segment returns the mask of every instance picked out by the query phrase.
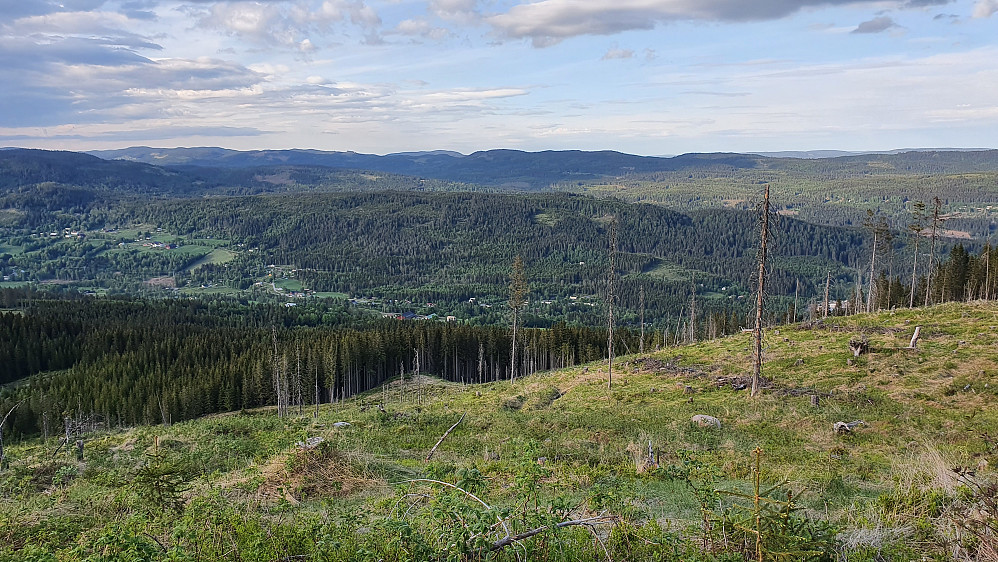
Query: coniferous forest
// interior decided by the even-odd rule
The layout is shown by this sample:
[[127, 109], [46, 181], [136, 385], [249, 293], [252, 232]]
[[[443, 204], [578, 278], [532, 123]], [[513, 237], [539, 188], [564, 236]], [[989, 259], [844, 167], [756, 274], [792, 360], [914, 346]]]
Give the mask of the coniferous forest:
[[[163, 422], [278, 403], [297, 406], [341, 400], [399, 377], [429, 374], [454, 382], [476, 383], [586, 362], [607, 356], [607, 285], [615, 278], [615, 349], [631, 352], [731, 334], [752, 325], [760, 214], [750, 209], [702, 209], [683, 213], [656, 205], [562, 193], [495, 192], [451, 183], [308, 168], [286, 177], [274, 169], [162, 169], [144, 164], [107, 162], [87, 156], [15, 151], [5, 155], [5, 190], [0, 197], [0, 271], [4, 276], [0, 317], [0, 381], [5, 405], [28, 398], [8, 423], [14, 434], [45, 433], [47, 421], [70, 415], [96, 417], [109, 426]], [[781, 212], [771, 219], [765, 320], [770, 323], [817, 318], [827, 309], [835, 314], [996, 296], [995, 250], [970, 240], [958, 245], [943, 235], [939, 200], [934, 219], [921, 203], [911, 214], [918, 228], [894, 229], [874, 210], [863, 227], [812, 225]], [[508, 304], [511, 265], [520, 256], [527, 282], [517, 355], [513, 358]], [[335, 189], [314, 189], [317, 178], [335, 182]], [[283, 192], [268, 190], [281, 177]]]

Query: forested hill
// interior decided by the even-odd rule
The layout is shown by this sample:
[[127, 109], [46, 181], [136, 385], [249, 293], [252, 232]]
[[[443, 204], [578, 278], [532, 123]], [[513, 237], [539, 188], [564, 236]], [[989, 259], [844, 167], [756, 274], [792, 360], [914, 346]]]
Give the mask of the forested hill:
[[280, 150], [238, 151], [215, 148], [187, 148], [165, 149], [135, 147], [119, 150], [97, 151], [90, 153], [104, 158], [171, 166], [189, 166], [239, 168], [266, 166], [317, 166], [378, 171], [460, 182], [540, 189], [561, 182], [581, 182], [659, 172], [689, 172], [697, 174], [724, 174], [739, 170], [747, 170], [801, 173], [819, 178], [834, 178], [891, 174], [959, 174], [998, 170], [998, 151], [915, 151], [893, 154], [868, 154], [816, 159], [780, 158], [730, 153], [688, 154], [672, 157], [653, 157], [632, 155], [611, 151], [550, 151], [488, 150], [465, 155], [443, 151], [389, 154], [384, 156], [351, 152], [328, 152], [313, 150]]
[[[168, 196], [241, 195], [272, 192], [393, 190], [465, 191], [480, 190], [479, 186], [385, 173], [375, 174], [326, 167], [278, 165], [258, 165], [238, 168], [230, 167], [171, 167], [121, 160], [106, 160], [83, 153], [21, 149], [0, 150], [0, 195], [20, 194], [21, 199], [31, 200], [39, 184], [47, 191], [38, 205], [51, 207], [50, 198], [66, 196], [67, 190], [89, 189], [104, 195], [147, 195]], [[81, 197], [80, 193], [70, 193], [74, 197]]]
[[99, 157], [169, 166], [184, 166], [241, 168], [265, 166], [317, 166], [346, 169], [370, 170], [451, 181], [528, 189], [543, 189], [554, 183], [566, 181], [585, 181], [636, 173], [690, 169], [727, 169], [752, 168], [758, 166], [759, 156], [732, 154], [691, 154], [670, 158], [640, 156], [611, 151], [554, 151], [528, 152], [516, 150], [488, 150], [465, 155], [444, 151], [388, 154], [384, 156], [351, 152], [328, 152], [312, 150], [280, 150], [238, 151], [215, 148], [193, 148], [159, 149], [137, 147], [119, 150], [91, 152]]
[[[618, 291], [624, 322], [635, 322], [642, 288], [646, 297], [646, 322], [673, 326], [695, 292], [698, 319], [718, 312], [737, 328], [752, 291], [758, 238], [758, 215], [745, 211], [720, 210], [683, 214], [657, 206], [561, 194], [414, 193], [413, 191], [161, 199], [133, 199], [113, 203], [95, 202], [66, 210], [14, 210], [0, 226], [0, 272], [12, 281], [68, 284], [91, 290], [142, 290], [164, 286], [197, 294], [200, 289], [285, 298], [286, 292], [315, 291], [376, 300], [389, 312], [411, 310], [503, 323], [510, 267], [517, 254], [526, 261], [533, 317], [600, 325], [609, 249], [607, 225], [614, 215], [620, 221], [618, 271], [623, 277]], [[833, 297], [848, 297], [857, 264], [866, 261], [867, 237], [862, 230], [822, 227], [783, 217], [774, 227], [771, 293], [793, 296], [799, 278], [801, 298], [808, 299], [822, 291], [827, 272], [833, 273]]]
[[[564, 303], [571, 297], [598, 296], [604, 291], [609, 247], [607, 225], [614, 215], [619, 222], [619, 272], [624, 276], [620, 290], [621, 304], [633, 313], [637, 309], [640, 286], [646, 287], [649, 320], [662, 321], [683, 309], [694, 285], [713, 310], [743, 309], [745, 295], [751, 293], [758, 241], [757, 214], [743, 211], [703, 211], [690, 216], [654, 206], [563, 194], [500, 194], [383, 192], [188, 199], [142, 202], [89, 213], [95, 224], [122, 227], [137, 223], [158, 225], [182, 243], [186, 239], [225, 240], [233, 258], [224, 264], [205, 263], [196, 269], [165, 261], [160, 270], [143, 269], [145, 276], [174, 275], [178, 283], [244, 287], [275, 272], [270, 264], [289, 272], [305, 289], [417, 302], [455, 305], [473, 298], [496, 305], [507, 299], [510, 265], [517, 254], [525, 259], [534, 299]], [[785, 218], [780, 220], [771, 245], [775, 257], [770, 286], [773, 294], [793, 294], [798, 277], [804, 298], [816, 294], [828, 271], [847, 288], [853, 279], [850, 267], [866, 259], [866, 235], [860, 230], [823, 227]], [[127, 271], [129, 258], [116, 250], [94, 256], [95, 278], [113, 277], [115, 271]], [[590, 324], [591, 309], [573, 307], [570, 319]], [[175, 254], [138, 252], [134, 259], [164, 260]], [[59, 276], [81, 275], [73, 260]]]
[[465, 155], [449, 152], [403, 153], [384, 156], [299, 150], [242, 152], [215, 148], [165, 149], [133, 148], [99, 153], [120, 160], [106, 160], [78, 153], [16, 149], [0, 151], [0, 193], [15, 194], [23, 201], [6, 206], [50, 207], [52, 199], [84, 200], [91, 196], [73, 191], [84, 187], [115, 198], [121, 195], [190, 197], [273, 193], [365, 191], [570, 191], [656, 204], [682, 211], [724, 208], [752, 208], [761, 196], [760, 184], [771, 184], [774, 209], [810, 222], [840, 226], [860, 226], [868, 209], [884, 214], [899, 231], [912, 222], [912, 202], [942, 200], [941, 214], [949, 220], [944, 236], [984, 239], [995, 230], [998, 207], [998, 151], [916, 151], [893, 154], [869, 154], [817, 159], [777, 158], [739, 154], [688, 154], [671, 158], [645, 157], [612, 152], [492, 150]]

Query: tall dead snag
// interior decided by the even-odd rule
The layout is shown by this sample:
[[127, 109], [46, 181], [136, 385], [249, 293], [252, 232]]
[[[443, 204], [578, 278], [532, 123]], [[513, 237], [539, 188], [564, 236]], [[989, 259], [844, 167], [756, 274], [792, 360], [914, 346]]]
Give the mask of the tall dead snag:
[[758, 392], [760, 382], [762, 366], [762, 324], [766, 266], [766, 262], [769, 221], [769, 201], [770, 187], [767, 182], [765, 189], [764, 199], [762, 211], [761, 240], [759, 255], [758, 286], [755, 332], [755, 360], [751, 391], [751, 396], [755, 397]]
[[518, 328], [520, 321], [520, 312], [526, 302], [527, 284], [523, 260], [521, 256], [517, 255], [513, 263], [510, 281], [510, 294], [509, 305], [512, 312], [512, 338], [510, 372], [510, 381], [513, 382], [517, 374], [517, 342]]
[[941, 200], [937, 197], [933, 197], [933, 215], [931, 223], [931, 238], [928, 268], [926, 278], [926, 285], [925, 306], [931, 305], [931, 282], [932, 268], [938, 228], [945, 220], [940, 218]]
[[909, 308], [913, 308], [917, 281], [916, 277], [917, 271], [918, 245], [921, 234], [925, 227], [924, 223], [925, 215], [925, 202], [916, 200], [913, 204], [912, 216], [913, 214], [913, 222], [909, 224], [908, 228], [914, 240], [913, 253], [912, 278], [911, 285]]
[[869, 277], [869, 283], [866, 306], [866, 312], [870, 313], [873, 307], [874, 287], [876, 283], [876, 275], [875, 268], [878, 245], [879, 241], [888, 241], [889, 237], [889, 229], [885, 217], [881, 216], [876, 216], [872, 210], [867, 209], [867, 218], [864, 222], [864, 226], [869, 229], [873, 234], [873, 245], [871, 255], [871, 263]]
[[829, 296], [830, 286], [830, 271], [828, 271], [826, 277], [826, 284], [824, 294], [823, 308], [823, 312], [822, 317], [828, 317], [830, 310]]
[[613, 216], [609, 225], [609, 257], [607, 295], [608, 323], [608, 390], [612, 388], [612, 371], [614, 355], [614, 329], [615, 287], [617, 250], [618, 242], [618, 232], [617, 217]]
[[689, 329], [689, 343], [691, 344], [696, 343], [696, 282], [695, 275], [691, 275], [691, 293], [690, 306]]
[[639, 295], [640, 321], [640, 332], [639, 353], [644, 353], [645, 329], [644, 315], [645, 297], [644, 287], [643, 284], [640, 288]]
[[286, 417], [289, 403], [289, 384], [287, 376], [287, 358], [280, 355], [278, 348], [276, 327], [272, 325], [273, 359], [273, 382], [276, 396], [278, 417]]

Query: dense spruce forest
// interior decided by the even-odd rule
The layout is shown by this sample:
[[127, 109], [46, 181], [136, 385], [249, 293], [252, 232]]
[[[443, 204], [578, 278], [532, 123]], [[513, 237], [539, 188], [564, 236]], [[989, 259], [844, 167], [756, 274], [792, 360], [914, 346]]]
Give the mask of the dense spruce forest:
[[[358, 319], [346, 306], [289, 309], [281, 306], [243, 305], [228, 298], [191, 300], [79, 297], [52, 299], [50, 294], [18, 289], [0, 290], [0, 299], [9, 310], [0, 314], [0, 384], [22, 381], [0, 392], [0, 407], [5, 412], [22, 398], [27, 399], [7, 423], [8, 435], [39, 434], [65, 417], [93, 419], [104, 425], [168, 423], [215, 413], [275, 404], [282, 392], [290, 408], [337, 401], [378, 386], [391, 379], [429, 374], [452, 382], [471, 383], [490, 382], [599, 359], [606, 354], [606, 330], [557, 324], [545, 329], [527, 329], [520, 335], [515, 370], [511, 369], [511, 336], [505, 326], [472, 326], [450, 322]], [[638, 332], [623, 330], [614, 337], [624, 349], [639, 349]], [[664, 333], [648, 332], [646, 346], [662, 346]]]

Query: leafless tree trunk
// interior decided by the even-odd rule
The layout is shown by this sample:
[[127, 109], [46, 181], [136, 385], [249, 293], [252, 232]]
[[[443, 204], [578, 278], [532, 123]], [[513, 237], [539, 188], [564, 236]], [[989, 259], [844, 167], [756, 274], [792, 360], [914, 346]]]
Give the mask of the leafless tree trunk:
[[823, 317], [827, 317], [830, 314], [829, 305], [830, 275], [830, 270], [826, 277], [826, 285], [824, 294], [823, 311]]
[[911, 285], [909, 308], [913, 308], [917, 281], [916, 275], [917, 273], [917, 267], [918, 249], [921, 233], [924, 229], [925, 205], [923, 201], [916, 201], [913, 205], [913, 222], [907, 226], [914, 239], [913, 259]]
[[875, 283], [875, 263], [878, 238], [878, 234], [875, 230], [874, 234], [873, 247], [871, 260], [870, 273], [866, 310], [868, 314], [871, 310], [873, 299], [873, 291]]
[[876, 283], [876, 271], [875, 267], [877, 254], [878, 244], [881, 241], [887, 241], [891, 238], [888, 224], [883, 216], [875, 217], [875, 213], [871, 210], [867, 210], [867, 218], [864, 222], [864, 226], [870, 229], [874, 235], [869, 276], [869, 283], [866, 307], [866, 312], [871, 313], [874, 301], [874, 290]]
[[799, 295], [799, 279], [797, 277], [795, 287], [795, 296], [793, 310], [793, 318], [791, 323], [796, 323], [797, 321], [798, 299]]
[[303, 415], [303, 381], [301, 373], [301, 354], [300, 341], [296, 341], [296, 369], [295, 390], [296, 400], [298, 408], [298, 414]]
[[639, 295], [640, 321], [640, 332], [639, 353], [644, 353], [645, 331], [644, 313], [645, 299], [645, 293], [643, 284], [640, 288]]
[[287, 413], [288, 396], [287, 365], [287, 359], [279, 354], [277, 342], [276, 327], [272, 327], [273, 357], [273, 382], [276, 396], [278, 417], [284, 417]]
[[926, 287], [925, 306], [931, 305], [931, 283], [932, 269], [938, 226], [942, 223], [939, 217], [939, 213], [941, 206], [941, 201], [937, 196], [933, 200], [934, 211], [933, 212], [931, 238], [928, 268], [926, 278]]
[[991, 279], [990, 256], [992, 248], [990, 238], [985, 248], [985, 270], [986, 268], [985, 285], [983, 295], [984, 300], [991, 300]]
[[484, 370], [484, 345], [481, 341], [479, 346], [478, 363], [477, 370], [478, 378], [478, 382], [480, 383], [484, 382], [483, 378]]
[[754, 397], [758, 394], [762, 368], [762, 333], [763, 309], [766, 267], [766, 259], [768, 235], [769, 207], [769, 185], [767, 182], [764, 197], [761, 232], [761, 242], [759, 256], [758, 287], [755, 332], [755, 362], [750, 396]]
[[608, 320], [608, 389], [612, 389], [612, 373], [614, 354], [614, 328], [615, 288], [617, 248], [618, 242], [617, 217], [615, 216], [611, 219], [609, 232], [610, 240], [608, 278], [608, 293], [607, 298]]
[[691, 280], [691, 294], [689, 328], [689, 343], [695, 343], [696, 339], [696, 285], [695, 276], [693, 276]]
[[520, 322], [520, 311], [525, 303], [527, 289], [527, 285], [523, 261], [521, 256], [517, 255], [514, 261], [510, 282], [510, 296], [509, 305], [512, 311], [512, 337], [510, 371], [510, 379], [511, 383], [515, 380], [517, 373], [517, 346], [518, 326]]

